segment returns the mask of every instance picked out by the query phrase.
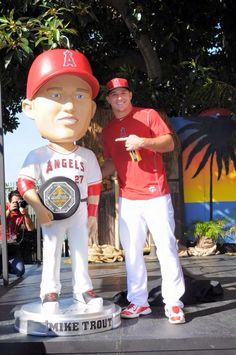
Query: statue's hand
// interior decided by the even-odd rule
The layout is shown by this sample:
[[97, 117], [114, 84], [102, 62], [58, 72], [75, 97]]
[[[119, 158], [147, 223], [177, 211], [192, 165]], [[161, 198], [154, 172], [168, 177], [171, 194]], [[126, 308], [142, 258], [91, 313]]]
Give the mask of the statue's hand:
[[88, 224], [89, 240], [89, 245], [97, 244], [97, 229], [98, 231], [97, 217], [93, 216], [89, 216], [88, 219]]
[[37, 219], [40, 225], [41, 224], [48, 224], [53, 221], [53, 215], [46, 207], [42, 205], [41, 207], [37, 209], [36, 213]]

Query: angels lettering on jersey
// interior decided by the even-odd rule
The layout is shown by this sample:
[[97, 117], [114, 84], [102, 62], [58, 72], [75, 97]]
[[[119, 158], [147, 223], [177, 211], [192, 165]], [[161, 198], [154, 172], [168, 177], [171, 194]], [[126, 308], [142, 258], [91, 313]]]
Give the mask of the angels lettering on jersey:
[[64, 158], [60, 158], [62, 159], [52, 159], [47, 162], [46, 167], [46, 174], [48, 174], [54, 170], [67, 169], [74, 169], [81, 173], [74, 176], [74, 182], [77, 183], [82, 183], [83, 179], [83, 174], [85, 170], [85, 165], [83, 161], [80, 161], [69, 158], [70, 159]]

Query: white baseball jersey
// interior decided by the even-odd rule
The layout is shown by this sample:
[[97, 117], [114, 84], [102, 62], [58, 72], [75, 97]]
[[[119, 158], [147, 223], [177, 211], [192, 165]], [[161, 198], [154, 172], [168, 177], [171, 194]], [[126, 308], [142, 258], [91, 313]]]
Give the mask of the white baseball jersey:
[[37, 186], [39, 186], [49, 179], [54, 177], [61, 176], [69, 178], [75, 182], [79, 188], [81, 196], [81, 200], [87, 198], [88, 185], [90, 185], [101, 182], [102, 178], [101, 171], [95, 154], [89, 149], [76, 145], [73, 152], [65, 153], [58, 152], [49, 145], [47, 146], [43, 146], [31, 151], [26, 158], [18, 177], [34, 181]]

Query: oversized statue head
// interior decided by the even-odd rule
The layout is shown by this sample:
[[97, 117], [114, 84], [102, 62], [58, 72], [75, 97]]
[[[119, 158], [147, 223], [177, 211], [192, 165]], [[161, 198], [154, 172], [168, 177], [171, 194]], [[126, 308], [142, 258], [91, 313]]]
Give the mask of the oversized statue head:
[[46, 51], [39, 55], [33, 62], [29, 71], [27, 83], [26, 99], [22, 102], [22, 108], [26, 115], [35, 120], [37, 128], [41, 136], [56, 144], [64, 144], [74, 142], [84, 136], [96, 109], [96, 105], [93, 99], [97, 96], [99, 89], [99, 84], [97, 80], [94, 76], [90, 65], [85, 55], [78, 51], [66, 49], [56, 49]]

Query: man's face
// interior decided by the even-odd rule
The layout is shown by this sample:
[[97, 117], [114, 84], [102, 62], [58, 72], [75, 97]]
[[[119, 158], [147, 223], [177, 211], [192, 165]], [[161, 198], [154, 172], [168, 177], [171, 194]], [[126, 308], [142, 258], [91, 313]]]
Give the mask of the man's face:
[[10, 202], [11, 206], [11, 210], [18, 210], [19, 208], [19, 204], [18, 204], [21, 199], [21, 197], [16, 195], [13, 195]]
[[73, 142], [83, 137], [87, 130], [96, 108], [96, 104], [92, 99], [92, 93], [89, 84], [77, 76], [69, 74], [64, 74], [50, 80], [39, 89], [32, 100], [24, 100], [23, 105], [23, 109], [26, 114], [32, 118], [35, 119], [37, 128], [42, 137], [47, 138], [50, 142], [63, 143]]
[[122, 117], [126, 115], [131, 111], [132, 107], [131, 101], [132, 97], [132, 92], [125, 88], [116, 88], [111, 91], [107, 97], [107, 102], [111, 105], [113, 112], [117, 118]]

